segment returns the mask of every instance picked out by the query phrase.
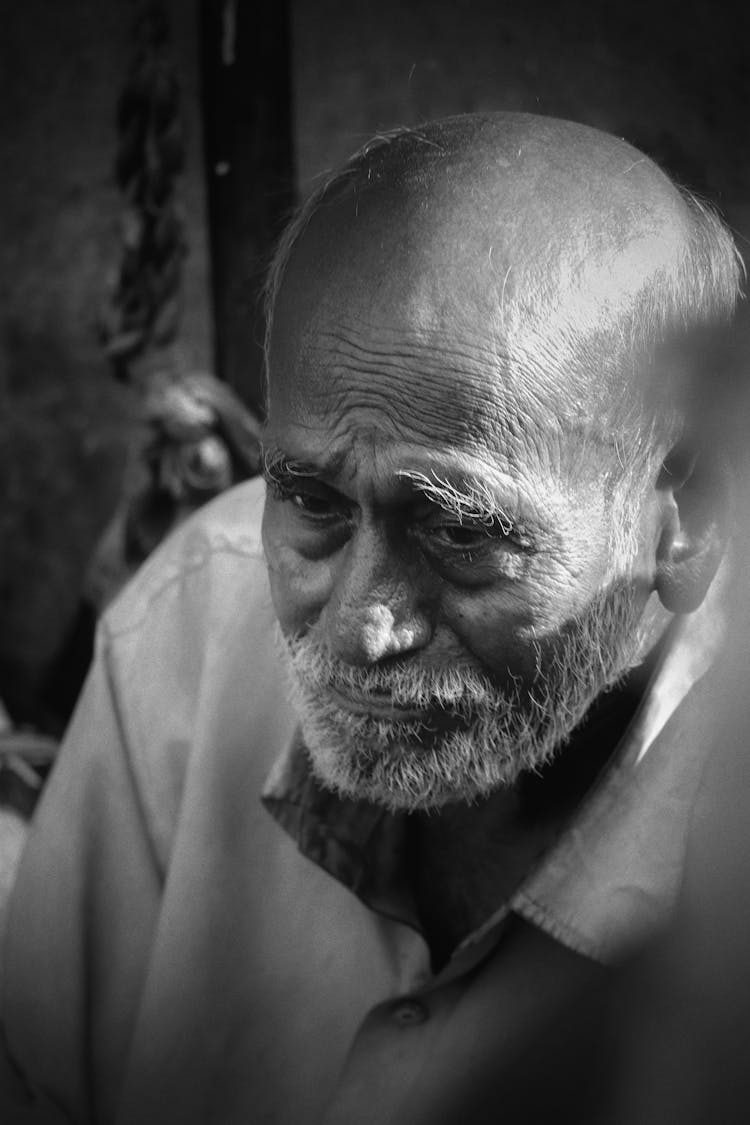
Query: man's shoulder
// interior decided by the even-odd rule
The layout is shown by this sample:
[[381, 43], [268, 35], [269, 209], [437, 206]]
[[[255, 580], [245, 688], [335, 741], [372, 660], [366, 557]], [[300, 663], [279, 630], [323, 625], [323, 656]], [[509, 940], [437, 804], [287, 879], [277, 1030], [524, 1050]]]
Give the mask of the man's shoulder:
[[260, 540], [263, 488], [254, 480], [231, 490], [186, 522], [147, 562], [106, 613], [101, 623], [97, 661], [99, 675], [105, 674], [132, 779], [159, 855], [166, 858], [181, 810], [187, 776], [199, 777], [198, 789], [220, 785], [228, 790], [259, 792], [269, 768], [289, 737], [294, 722], [275, 634], [275, 621]]
[[233, 561], [244, 586], [252, 590], [265, 585], [265, 569], [261, 539], [261, 525], [265, 488], [263, 480], [257, 478], [234, 487], [200, 509], [164, 541], [142, 566], [105, 613], [102, 628], [109, 638], [116, 638], [146, 625], [153, 612], [178, 603], [183, 610], [190, 592], [231, 598], [233, 591], [224, 583], [214, 590], [211, 580], [214, 574]]

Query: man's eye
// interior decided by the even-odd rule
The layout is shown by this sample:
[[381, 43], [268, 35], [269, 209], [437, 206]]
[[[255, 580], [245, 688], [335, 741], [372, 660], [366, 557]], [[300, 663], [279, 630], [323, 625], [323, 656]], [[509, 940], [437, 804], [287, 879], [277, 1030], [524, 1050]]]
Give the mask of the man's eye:
[[293, 510], [308, 520], [327, 523], [338, 519], [347, 514], [335, 495], [330, 494], [323, 486], [302, 486], [298, 484], [289, 484], [271, 480], [271, 488], [276, 499], [288, 504]]
[[336, 508], [328, 498], [306, 491], [298, 490], [288, 492], [286, 499], [296, 508], [307, 515], [315, 517], [323, 517], [335, 514]]
[[476, 549], [486, 545], [491, 536], [486, 528], [467, 524], [446, 524], [433, 529], [432, 538], [447, 546], [461, 550]]
[[465, 519], [461, 521], [443, 521], [424, 528], [422, 534], [433, 554], [449, 565], [477, 564], [481, 561], [495, 566], [502, 558], [505, 567], [511, 557], [526, 555], [534, 552], [531, 543], [520, 535], [508, 522], [495, 521], [486, 523]]

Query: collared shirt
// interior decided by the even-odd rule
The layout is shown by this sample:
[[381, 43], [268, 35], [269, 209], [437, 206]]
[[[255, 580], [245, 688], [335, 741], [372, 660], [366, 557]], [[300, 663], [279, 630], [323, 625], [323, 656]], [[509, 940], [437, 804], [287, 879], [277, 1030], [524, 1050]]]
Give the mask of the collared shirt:
[[321, 792], [306, 768], [280, 656], [259, 533], [264, 487], [251, 481], [210, 505], [152, 558], [104, 618], [95, 663], [32, 829], [8, 920], [2, 1012], [8, 1048], [15, 1066], [46, 1104], [76, 1122], [161, 1123], [354, 1123], [430, 1121], [459, 1076], [479, 1065], [502, 1065], [559, 1008], [602, 971], [600, 965], [626, 951], [665, 919], [678, 890], [688, 824], [707, 748], [695, 731], [696, 693], [716, 641], [712, 606], [681, 623], [656, 679], [612, 760], [569, 826], [496, 913], [464, 940], [438, 974], [433, 972], [426, 941], [399, 907], [398, 833], [382, 832], [384, 813]]

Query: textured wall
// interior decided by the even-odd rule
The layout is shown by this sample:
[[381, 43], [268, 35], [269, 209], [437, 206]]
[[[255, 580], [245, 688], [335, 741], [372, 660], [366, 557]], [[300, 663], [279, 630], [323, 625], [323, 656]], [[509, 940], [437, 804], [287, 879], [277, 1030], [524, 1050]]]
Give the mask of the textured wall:
[[303, 184], [350, 152], [375, 131], [444, 114], [499, 109], [521, 110], [569, 117], [622, 134], [662, 155], [692, 186], [741, 198], [748, 184], [750, 157], [745, 138], [749, 83], [747, 46], [750, 27], [745, 7], [702, 0], [629, 0], [426, 0], [293, 0], [295, 99], [299, 173]]
[[[24, 0], [23, 4], [3, 4], [3, 29], [0, 38], [0, 168], [0, 213], [5, 228], [0, 242], [2, 335], [0, 339], [0, 695], [20, 717], [33, 708], [37, 682], [62, 639], [78, 599], [85, 564], [117, 494], [135, 404], [129, 393], [113, 381], [94, 334], [97, 303], [107, 274], [119, 262], [118, 221], [122, 207], [111, 175], [116, 139], [114, 116], [118, 87], [128, 66], [133, 5], [125, 0]], [[193, 227], [186, 279], [185, 350], [196, 364], [209, 363], [202, 222], [203, 214], [196, 84], [189, 5], [174, 4], [175, 49], [186, 85], [186, 103], [192, 117], [190, 166], [183, 195]]]

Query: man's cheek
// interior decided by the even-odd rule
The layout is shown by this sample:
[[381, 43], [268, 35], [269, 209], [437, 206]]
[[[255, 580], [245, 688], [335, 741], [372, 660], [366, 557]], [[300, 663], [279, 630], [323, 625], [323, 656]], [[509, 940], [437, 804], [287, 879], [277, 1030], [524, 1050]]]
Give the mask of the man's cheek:
[[330, 568], [326, 562], [312, 562], [302, 557], [292, 548], [285, 546], [267, 552], [269, 577], [273, 603], [280, 626], [285, 634], [304, 633], [316, 622], [328, 601], [331, 593], [331, 579]]
[[515, 590], [502, 589], [486, 592], [482, 597], [464, 598], [447, 606], [445, 611], [449, 626], [459, 639], [462, 647], [488, 671], [494, 682], [511, 691], [516, 676], [525, 680], [534, 674], [536, 667], [534, 639], [536, 622], [527, 600]]

